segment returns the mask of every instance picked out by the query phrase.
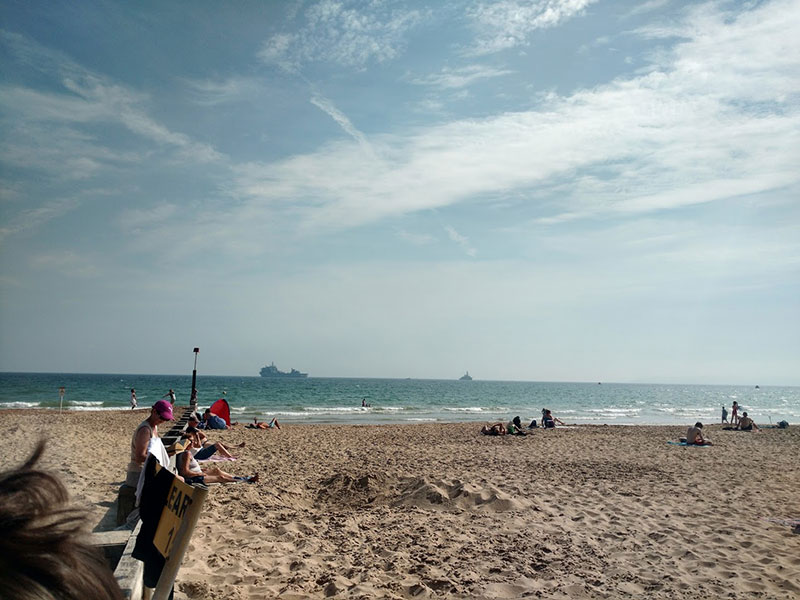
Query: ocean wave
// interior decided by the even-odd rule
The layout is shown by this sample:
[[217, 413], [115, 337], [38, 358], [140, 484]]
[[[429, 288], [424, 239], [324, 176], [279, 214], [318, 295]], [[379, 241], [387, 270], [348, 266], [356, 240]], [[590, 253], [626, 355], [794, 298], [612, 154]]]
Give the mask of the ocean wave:
[[102, 401], [65, 401], [65, 407], [102, 407], [105, 403]]
[[[493, 411], [494, 410], [482, 407], [442, 407], [441, 410], [448, 412], [471, 413], [481, 413], [489, 411]], [[494, 409], [495, 412], [497, 409]]]
[[74, 411], [127, 411], [132, 410], [128, 407], [120, 406], [110, 407], [102, 406], [102, 402], [99, 406], [65, 406], [63, 410]]
[[369, 411], [371, 407], [354, 406], [356, 407], [303, 407], [303, 411], [306, 413], [322, 414], [345, 413], [356, 413]]
[[40, 402], [24, 402], [17, 401], [13, 402], [9, 402], [0, 404], [0, 408], [5, 409], [15, 409], [34, 408], [42, 406]]

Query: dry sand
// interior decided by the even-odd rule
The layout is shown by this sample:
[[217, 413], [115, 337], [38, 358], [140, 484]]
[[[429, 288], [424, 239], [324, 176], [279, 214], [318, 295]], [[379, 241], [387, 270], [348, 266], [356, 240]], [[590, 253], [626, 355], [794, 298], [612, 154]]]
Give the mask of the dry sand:
[[[246, 441], [236, 462], [214, 463], [239, 476], [259, 471], [262, 482], [213, 487], [177, 581], [176, 599], [345, 598], [800, 598], [800, 536], [789, 527], [766, 518], [800, 518], [800, 427], [756, 433], [730, 432], [707, 426], [715, 447], [685, 448], [665, 443], [685, 434], [685, 427], [591, 426], [536, 432], [526, 437], [485, 437], [478, 434], [480, 424], [422, 424], [406, 426], [350, 426], [286, 425], [279, 431], [236, 429], [209, 434], [231, 446]], [[41, 411], [0, 411], [0, 428], [5, 434], [3, 468], [22, 462], [40, 436], [49, 439], [44, 464], [62, 475], [76, 502], [85, 507], [94, 524], [111, 508], [128, 460], [131, 433], [147, 411], [58, 413]]]

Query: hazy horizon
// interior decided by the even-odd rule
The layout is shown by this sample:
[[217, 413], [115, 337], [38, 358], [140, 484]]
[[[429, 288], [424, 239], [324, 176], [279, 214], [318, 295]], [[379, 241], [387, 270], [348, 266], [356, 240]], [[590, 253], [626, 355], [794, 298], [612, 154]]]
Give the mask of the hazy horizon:
[[[738, 387], [800, 387], [799, 385], [770, 382], [764, 384], [745, 382], [733, 383], [706, 381], [639, 381], [635, 380], [625, 381], [556, 380], [498, 379], [493, 379], [473, 376], [473, 381], [521, 383], [542, 383], [604, 385], [680, 385], [703, 386]], [[191, 377], [192, 373], [149, 373], [127, 372], [58, 372], [36, 371], [0, 371], [0, 374], [77, 375], [126, 376], [185, 377]], [[307, 379], [356, 379], [442, 381], [453, 381], [458, 380], [460, 376], [450, 377], [388, 377], [377, 375], [370, 376], [350, 375], [314, 375], [309, 373]], [[230, 374], [198, 373], [198, 381], [205, 377], [214, 378], [261, 378], [259, 374]]]
[[800, 0], [717, 2], [542, 0], [217, 2], [89, 1], [78, 3], [13, 3], [5, 6], [0, 34], [0, 124], [0, 370], [8, 372], [191, 373], [192, 345], [201, 347], [199, 368], [226, 376], [257, 371], [270, 361], [318, 376], [456, 379], [468, 369], [477, 379], [507, 381], [678, 383], [715, 385], [800, 384]]

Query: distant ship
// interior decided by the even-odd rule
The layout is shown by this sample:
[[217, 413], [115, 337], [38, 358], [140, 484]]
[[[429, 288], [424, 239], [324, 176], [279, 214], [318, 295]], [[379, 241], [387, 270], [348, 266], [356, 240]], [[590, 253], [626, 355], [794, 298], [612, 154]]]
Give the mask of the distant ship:
[[307, 378], [309, 374], [300, 372], [293, 368], [288, 373], [280, 371], [274, 364], [274, 361], [271, 365], [263, 367], [260, 371], [261, 377], [272, 378]]
[[468, 370], [464, 375], [459, 378], [459, 380], [466, 381], [470, 381], [474, 379], [469, 375]]

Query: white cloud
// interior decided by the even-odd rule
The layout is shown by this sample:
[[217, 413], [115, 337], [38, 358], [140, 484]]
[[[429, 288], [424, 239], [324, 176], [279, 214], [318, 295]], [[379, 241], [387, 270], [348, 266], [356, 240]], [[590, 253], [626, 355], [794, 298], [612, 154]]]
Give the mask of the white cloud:
[[348, 227], [398, 214], [449, 205], [488, 194], [496, 196], [512, 191], [561, 205], [564, 212], [540, 216], [563, 221], [606, 212], [650, 212], [725, 199], [736, 195], [774, 189], [796, 183], [800, 126], [796, 72], [800, 72], [800, 9], [797, 2], [776, 2], [736, 15], [709, 4], [689, 13], [682, 27], [673, 27], [672, 35], [680, 36], [669, 53], [646, 74], [618, 80], [568, 96], [550, 95], [542, 98], [541, 109], [448, 123], [399, 135], [371, 136], [372, 157], [357, 144], [342, 142], [328, 145], [316, 152], [268, 164], [251, 163], [238, 169], [237, 192], [263, 208], [277, 202], [290, 203], [305, 222], [316, 227]]
[[56, 271], [62, 274], [76, 277], [87, 278], [97, 277], [101, 271], [85, 257], [78, 254], [72, 251], [63, 251], [56, 253], [52, 253], [40, 254], [30, 257], [29, 263], [33, 268], [51, 271]]
[[302, 14], [305, 24], [294, 34], [279, 33], [274, 35], [265, 42], [259, 54], [261, 60], [269, 64], [276, 64], [289, 71], [297, 71], [309, 62], [327, 62], [360, 69], [372, 62], [381, 63], [395, 58], [405, 49], [405, 34], [420, 22], [423, 16], [422, 12], [394, 7], [391, 3], [376, 1], [368, 2], [323, 0], [309, 6]]
[[119, 217], [119, 223], [122, 228], [126, 230], [137, 230], [143, 227], [148, 227], [161, 224], [167, 222], [178, 210], [178, 206], [168, 203], [162, 203], [147, 209], [125, 209]]
[[0, 228], [0, 242], [3, 242], [8, 236], [18, 234], [36, 228], [45, 223], [62, 216], [76, 209], [80, 204], [77, 200], [70, 198], [51, 201], [37, 208], [22, 211]]
[[192, 102], [202, 106], [216, 106], [245, 99], [256, 98], [264, 91], [264, 85], [259, 80], [249, 77], [235, 76], [222, 80], [214, 80], [210, 79], [200, 80], [185, 80], [192, 95]]
[[472, 21], [478, 35], [475, 45], [470, 50], [470, 54], [481, 55], [489, 54], [516, 47], [527, 45], [530, 34], [537, 30], [556, 26], [582, 13], [584, 9], [597, 0], [501, 0], [497, 1], [479, 3], [468, 11], [468, 16]]
[[668, 5], [671, 0], [650, 0], [638, 4], [625, 15], [628, 17], [656, 11]]
[[445, 230], [448, 234], [450, 240], [454, 242], [460, 246], [468, 256], [474, 257], [477, 255], [477, 251], [471, 244], [468, 238], [460, 233], [451, 226], [445, 226]]
[[[188, 135], [171, 130], [146, 114], [149, 98], [82, 67], [69, 58], [19, 35], [4, 33], [0, 39], [19, 58], [61, 85], [62, 89], [57, 92], [37, 90], [19, 86], [4, 86], [0, 94], [0, 104], [5, 114], [3, 119], [15, 127], [28, 126], [52, 129], [54, 124], [62, 129], [63, 140], [80, 139], [81, 145], [72, 148], [72, 156], [77, 157], [91, 143], [96, 145], [100, 154], [104, 149], [79, 128], [84, 125], [119, 125], [134, 134], [159, 145], [177, 150], [177, 156], [183, 160], [208, 162], [220, 160], [221, 156], [210, 145], [191, 139]], [[18, 142], [13, 138], [8, 144], [15, 148]], [[25, 148], [24, 138], [20, 145]]]
[[438, 87], [446, 89], [461, 88], [468, 86], [482, 79], [495, 78], [511, 74], [514, 72], [506, 69], [498, 69], [481, 65], [471, 65], [465, 67], [454, 69], [444, 68], [439, 73], [412, 80], [412, 83]]
[[337, 108], [335, 106], [332, 101], [318, 94], [312, 97], [310, 102], [328, 115], [350, 136], [365, 148], [369, 148], [369, 144], [365, 136], [352, 123], [348, 117]]

